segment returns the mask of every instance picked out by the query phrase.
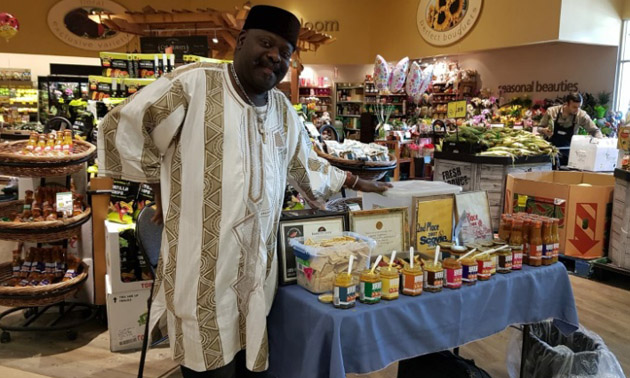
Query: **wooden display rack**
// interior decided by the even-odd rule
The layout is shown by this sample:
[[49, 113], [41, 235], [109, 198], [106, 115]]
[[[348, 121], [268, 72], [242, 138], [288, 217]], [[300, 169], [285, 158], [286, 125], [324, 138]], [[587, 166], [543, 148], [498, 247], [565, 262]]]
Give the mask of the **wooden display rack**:
[[393, 174], [393, 181], [400, 181], [400, 164], [409, 164], [409, 174], [408, 179], [415, 179], [415, 163], [413, 157], [405, 158], [401, 158], [401, 152], [405, 145], [413, 143], [413, 140], [406, 140], [404, 141], [396, 140], [389, 141], [375, 141], [375, 143], [388, 147], [392, 152], [397, 161], [397, 164]]

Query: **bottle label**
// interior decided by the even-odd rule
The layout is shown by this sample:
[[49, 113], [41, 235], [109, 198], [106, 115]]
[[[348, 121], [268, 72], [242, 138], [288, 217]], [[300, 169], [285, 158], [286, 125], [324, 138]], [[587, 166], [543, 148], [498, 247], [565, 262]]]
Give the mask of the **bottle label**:
[[424, 289], [442, 289], [444, 282], [444, 271], [433, 272], [429, 271], [425, 271], [424, 276]]
[[51, 262], [49, 263], [45, 263], [45, 273], [48, 274], [54, 274], [55, 270], [55, 263]]
[[360, 281], [360, 301], [367, 303], [375, 303], [379, 301], [381, 297], [381, 282], [375, 282], [375, 283]]
[[399, 294], [399, 287], [400, 281], [398, 277], [394, 278], [382, 278], [382, 298], [387, 299], [393, 299], [398, 298]]
[[493, 265], [491, 260], [487, 260], [489, 261], [478, 261], [478, 278], [489, 278], [491, 277], [492, 267]]
[[553, 258], [554, 244], [552, 243], [548, 244], [543, 244], [542, 259], [547, 260], [551, 259]]
[[518, 250], [516, 249], [512, 251], [512, 268], [513, 270], [517, 270], [522, 269], [523, 257], [523, 255], [522, 250]]
[[422, 293], [423, 281], [423, 274], [415, 275], [407, 274], [403, 274], [404, 281], [403, 292], [405, 294], [411, 294], [416, 295]]
[[456, 269], [448, 269], [447, 267], [446, 272], [446, 287], [449, 288], [456, 288], [461, 287], [462, 283], [462, 268]]
[[558, 257], [559, 253], [559, 248], [560, 244], [558, 243], [554, 243], [553, 246], [553, 257], [556, 258]]
[[334, 293], [333, 302], [335, 306], [341, 306], [345, 307], [354, 305], [356, 302], [356, 285], [352, 285], [348, 287], [344, 287], [334, 286]]
[[64, 277], [64, 279], [71, 279], [76, 277], [77, 275], [77, 274], [74, 269], [68, 269], [65, 274]]
[[512, 254], [507, 254], [509, 255], [502, 255], [498, 256], [498, 262], [497, 271], [500, 272], [505, 273], [511, 271], [513, 263], [512, 262]]
[[543, 246], [541, 245], [532, 245], [530, 244], [529, 252], [529, 256], [530, 260], [541, 260], [543, 251]]
[[476, 265], [463, 265], [462, 270], [462, 281], [466, 283], [474, 282], [477, 280], [477, 276], [478, 266]]
[[24, 273], [30, 273], [31, 271], [33, 262], [31, 261], [25, 261], [22, 265], [21, 272]]

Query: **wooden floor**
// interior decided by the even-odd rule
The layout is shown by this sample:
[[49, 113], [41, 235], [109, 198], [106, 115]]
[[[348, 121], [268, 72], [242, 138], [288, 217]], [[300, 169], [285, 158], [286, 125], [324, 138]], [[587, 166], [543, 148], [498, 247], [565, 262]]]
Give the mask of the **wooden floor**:
[[[108, 334], [103, 325], [91, 325], [80, 330], [80, 335], [76, 341], [68, 341], [62, 333], [39, 334], [25, 333], [12, 333], [13, 340], [7, 344], [0, 344], [0, 377], [44, 378], [48, 377], [71, 378], [113, 378], [136, 377], [139, 352], [127, 353], [110, 353]], [[621, 282], [618, 287], [572, 276], [571, 280], [581, 323], [587, 328], [600, 335], [619, 360], [626, 374], [630, 374], [630, 282]], [[518, 335], [517, 331], [509, 328], [499, 334], [467, 345], [461, 348], [462, 356], [473, 359], [493, 377], [497, 378], [508, 377], [506, 365], [506, 353], [511, 337]], [[170, 359], [169, 348], [158, 348], [150, 351], [147, 360], [145, 377], [163, 377], [174, 378], [181, 377], [177, 367]], [[396, 378], [397, 365], [393, 364], [384, 370], [367, 375], [348, 375], [353, 378]]]

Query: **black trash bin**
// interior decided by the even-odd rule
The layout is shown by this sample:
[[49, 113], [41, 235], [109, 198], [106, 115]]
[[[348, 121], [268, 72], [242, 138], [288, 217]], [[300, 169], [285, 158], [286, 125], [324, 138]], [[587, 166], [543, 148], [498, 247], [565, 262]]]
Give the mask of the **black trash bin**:
[[551, 320], [527, 326], [523, 335], [522, 367], [521, 378], [552, 378], [556, 377], [579, 378], [624, 378], [625, 376], [616, 358], [598, 335], [583, 328], [567, 336], [554, 326]]

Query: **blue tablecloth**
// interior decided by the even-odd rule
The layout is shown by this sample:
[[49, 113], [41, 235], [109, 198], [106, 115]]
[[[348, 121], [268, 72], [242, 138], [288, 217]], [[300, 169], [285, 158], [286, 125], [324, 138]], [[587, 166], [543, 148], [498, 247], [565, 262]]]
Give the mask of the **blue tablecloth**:
[[396, 361], [456, 347], [498, 333], [513, 324], [533, 323], [553, 318], [564, 333], [570, 333], [577, 329], [579, 323], [571, 285], [565, 267], [558, 263], [550, 266], [533, 268], [528, 266], [506, 275], [496, 274], [491, 280], [457, 290], [446, 289], [438, 293], [425, 292], [417, 297], [402, 296], [397, 300], [371, 305], [358, 304], [355, 308], [347, 310], [336, 309], [332, 305], [320, 303], [315, 295], [296, 285], [279, 288], [268, 322], [270, 353], [270, 370], [280, 378], [345, 378], [346, 373], [366, 373], [382, 369]]

